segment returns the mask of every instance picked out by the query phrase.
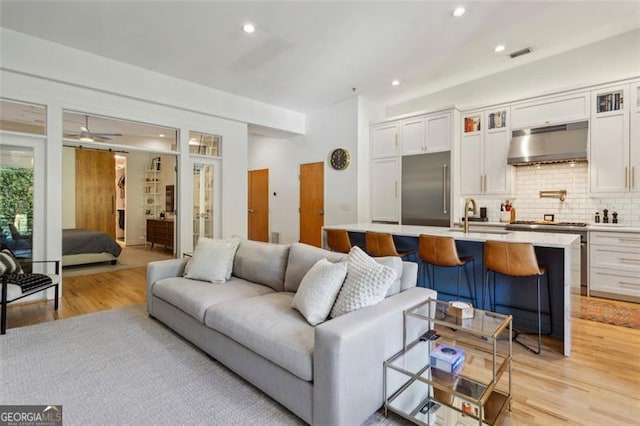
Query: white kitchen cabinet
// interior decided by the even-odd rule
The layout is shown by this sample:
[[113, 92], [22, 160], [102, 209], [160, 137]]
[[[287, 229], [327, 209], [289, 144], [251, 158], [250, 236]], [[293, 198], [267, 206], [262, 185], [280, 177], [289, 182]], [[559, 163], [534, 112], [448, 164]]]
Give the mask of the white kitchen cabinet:
[[401, 133], [402, 155], [410, 155], [437, 152], [448, 151], [451, 149], [451, 113], [446, 113], [432, 114], [402, 121], [401, 124]]
[[640, 302], [640, 233], [604, 231], [591, 231], [590, 236], [590, 276], [589, 285], [590, 295], [636, 302]]
[[[592, 101], [589, 160], [590, 191], [594, 193], [627, 192], [631, 190], [638, 190], [635, 175], [638, 164], [631, 162], [631, 142], [629, 93], [634, 87], [630, 85], [619, 85], [599, 88], [591, 92]], [[637, 157], [637, 141], [634, 141], [633, 155]]]
[[514, 171], [514, 167], [507, 164], [508, 153], [511, 134], [509, 125], [508, 108], [496, 108], [489, 110], [471, 112], [462, 116], [462, 130], [460, 160], [461, 195], [510, 195]]
[[399, 153], [398, 144], [399, 146], [399, 136], [398, 131], [399, 125], [396, 121], [391, 123], [387, 123], [375, 126], [371, 128], [371, 154], [372, 158], [382, 158], [386, 157], [397, 156]]
[[590, 101], [589, 92], [579, 92], [570, 94], [558, 96], [550, 96], [538, 98], [533, 100], [515, 104], [511, 106], [511, 121], [510, 125], [511, 129], [520, 129], [530, 127], [538, 127], [562, 123], [587, 120], [590, 115]]
[[409, 155], [425, 153], [426, 147], [426, 138], [425, 121], [424, 117], [417, 117], [417, 118], [401, 121], [402, 155]]
[[395, 222], [399, 222], [399, 157], [389, 157], [391, 158], [374, 159], [371, 164], [371, 197], [372, 221]]
[[630, 144], [629, 149], [630, 183], [629, 187], [632, 192], [640, 192], [640, 81], [638, 81], [630, 85], [630, 96], [631, 102], [629, 103], [630, 107]]

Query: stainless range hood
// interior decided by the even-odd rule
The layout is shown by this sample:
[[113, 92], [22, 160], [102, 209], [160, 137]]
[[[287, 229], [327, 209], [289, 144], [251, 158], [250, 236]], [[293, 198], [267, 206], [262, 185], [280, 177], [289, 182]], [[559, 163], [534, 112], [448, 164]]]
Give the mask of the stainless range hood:
[[588, 121], [518, 130], [513, 130], [508, 157], [508, 165], [524, 165], [528, 164], [575, 161], [587, 161], [588, 129]]

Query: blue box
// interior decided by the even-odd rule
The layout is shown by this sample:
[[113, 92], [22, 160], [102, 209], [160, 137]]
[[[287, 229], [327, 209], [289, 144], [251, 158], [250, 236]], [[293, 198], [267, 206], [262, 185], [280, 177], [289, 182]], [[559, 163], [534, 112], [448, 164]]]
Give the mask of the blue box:
[[455, 373], [461, 368], [465, 358], [465, 354], [464, 350], [444, 344], [440, 344], [430, 353], [430, 362], [431, 366], [443, 371], [450, 373]]

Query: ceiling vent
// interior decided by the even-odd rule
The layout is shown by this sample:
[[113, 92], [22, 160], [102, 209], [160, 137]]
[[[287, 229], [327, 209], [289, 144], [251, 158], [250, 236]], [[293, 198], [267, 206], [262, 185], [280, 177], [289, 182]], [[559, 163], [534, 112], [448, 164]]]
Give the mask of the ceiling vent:
[[512, 59], [521, 56], [531, 53], [532, 51], [530, 47], [529, 47], [510, 53], [509, 55]]

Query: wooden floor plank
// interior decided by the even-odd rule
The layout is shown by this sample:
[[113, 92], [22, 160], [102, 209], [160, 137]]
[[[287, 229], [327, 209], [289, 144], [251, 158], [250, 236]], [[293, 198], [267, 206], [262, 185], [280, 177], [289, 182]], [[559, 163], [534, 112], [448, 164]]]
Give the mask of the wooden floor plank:
[[[571, 321], [574, 332], [572, 356], [568, 358], [562, 355], [557, 340], [545, 338], [543, 352], [538, 356], [514, 344], [513, 379], [513, 399], [512, 410], [503, 419], [503, 425], [563, 425], [568, 424], [597, 425], [625, 425], [638, 424], [640, 417], [640, 330], [581, 319], [574, 316]], [[90, 275], [65, 278], [63, 295], [58, 312], [53, 311], [53, 301], [10, 305], [8, 312], [8, 327], [13, 328], [135, 304], [145, 303], [146, 299], [146, 267]], [[625, 302], [619, 302], [621, 306], [634, 306]]]

